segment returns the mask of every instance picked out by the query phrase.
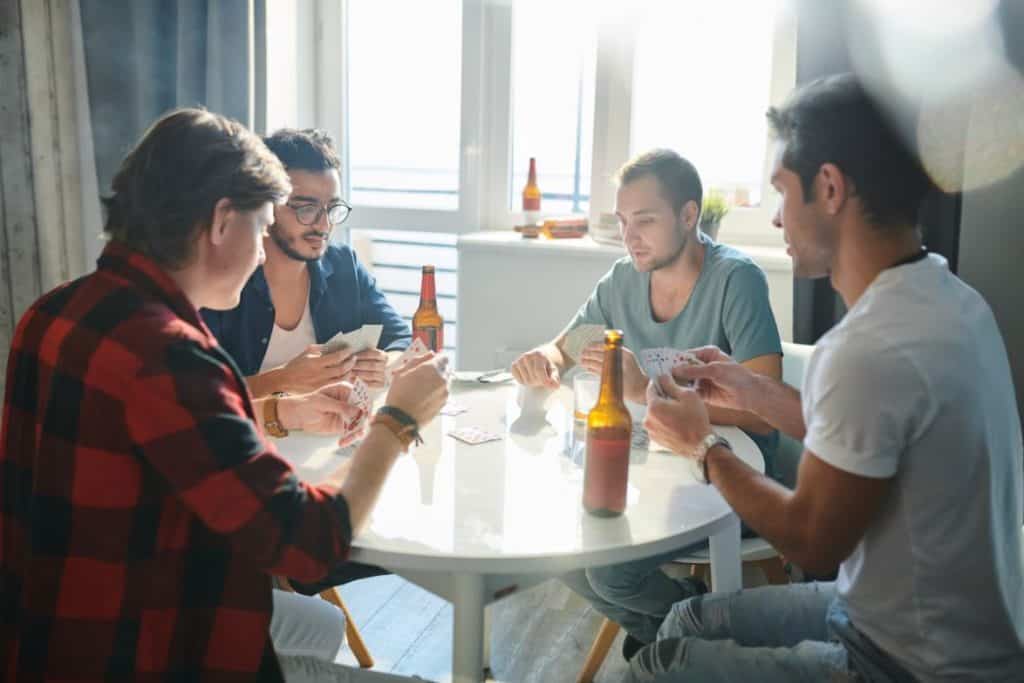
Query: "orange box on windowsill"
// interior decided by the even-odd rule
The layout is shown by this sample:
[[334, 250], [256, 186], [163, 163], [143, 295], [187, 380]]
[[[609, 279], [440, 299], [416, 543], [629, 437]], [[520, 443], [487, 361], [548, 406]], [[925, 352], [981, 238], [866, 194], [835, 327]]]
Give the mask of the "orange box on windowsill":
[[568, 238], [581, 238], [587, 234], [588, 226], [587, 218], [583, 216], [568, 216], [566, 217], [558, 217], [546, 219], [541, 223], [541, 233], [546, 237], [551, 239]]

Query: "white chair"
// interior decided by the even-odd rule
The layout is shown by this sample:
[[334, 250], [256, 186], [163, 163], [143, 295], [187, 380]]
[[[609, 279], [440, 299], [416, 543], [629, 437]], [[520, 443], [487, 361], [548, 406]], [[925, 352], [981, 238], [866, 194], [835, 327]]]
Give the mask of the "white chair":
[[[741, 539], [741, 556], [743, 564], [753, 564], [760, 568], [771, 584], [788, 584], [788, 577], [777, 551], [767, 542], [759, 537]], [[577, 679], [577, 683], [591, 683], [604, 660], [619, 630], [619, 624], [604, 618]], [[802, 452], [802, 443], [780, 433], [780, 441], [774, 464], [777, 480], [791, 488], [796, 484], [796, 474]], [[800, 389], [813, 346], [783, 342], [783, 381], [791, 386]], [[701, 576], [711, 589], [709, 549], [705, 548], [673, 560], [674, 563], [690, 565], [691, 575]]]

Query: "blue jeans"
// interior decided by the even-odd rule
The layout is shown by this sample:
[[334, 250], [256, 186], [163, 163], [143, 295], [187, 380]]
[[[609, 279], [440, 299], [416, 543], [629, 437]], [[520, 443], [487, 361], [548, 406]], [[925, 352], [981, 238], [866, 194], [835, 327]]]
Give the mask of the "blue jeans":
[[686, 585], [667, 576], [660, 567], [685, 553], [685, 549], [677, 549], [663, 555], [626, 563], [575, 571], [562, 576], [562, 580], [570, 589], [590, 602], [596, 611], [623, 627], [631, 635], [645, 644], [655, 641], [660, 626], [674, 604], [693, 595], [693, 591]]
[[827, 615], [836, 593], [833, 583], [769, 586], [729, 593], [716, 593], [695, 597], [674, 605], [660, 628], [656, 642], [640, 651], [630, 662], [630, 683], [665, 683], [681, 681], [757, 681], [765, 683], [787, 683], [799, 681], [863, 681], [851, 667], [845, 647], [835, 639], [828, 626]]

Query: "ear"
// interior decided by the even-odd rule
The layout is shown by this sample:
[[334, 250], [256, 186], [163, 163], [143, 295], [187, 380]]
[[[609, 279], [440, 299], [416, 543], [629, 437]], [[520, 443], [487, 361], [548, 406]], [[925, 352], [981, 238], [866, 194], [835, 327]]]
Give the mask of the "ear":
[[231, 218], [234, 212], [234, 208], [228, 198], [221, 198], [217, 202], [212, 213], [210, 227], [208, 233], [208, 238], [213, 245], [219, 246], [225, 243], [231, 222]]
[[681, 215], [683, 222], [688, 230], [693, 230], [697, 224], [700, 209], [695, 200], [688, 200], [682, 208]]
[[820, 198], [828, 215], [835, 215], [839, 213], [849, 196], [852, 188], [846, 176], [835, 164], [825, 163], [820, 168], [815, 180], [816, 199]]

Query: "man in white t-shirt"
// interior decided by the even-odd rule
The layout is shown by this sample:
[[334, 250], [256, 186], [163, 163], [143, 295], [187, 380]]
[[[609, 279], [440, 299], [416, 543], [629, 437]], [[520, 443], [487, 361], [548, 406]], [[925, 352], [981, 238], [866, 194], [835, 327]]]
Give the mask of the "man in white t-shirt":
[[[784, 107], [768, 112], [778, 143], [771, 182], [782, 197], [774, 225], [784, 230], [797, 277], [828, 277], [849, 308], [845, 318], [821, 339], [809, 364], [802, 393], [749, 371], [715, 348], [700, 349], [704, 367], [682, 368], [659, 380], [668, 397], [650, 395], [647, 425], [652, 438], [698, 460], [699, 468], [746, 522], [791, 561], [818, 575], [840, 568], [836, 583], [778, 586], [698, 597], [676, 604], [659, 631], [659, 639], [632, 660], [632, 677], [636, 681], [1024, 680], [1024, 572], [1022, 554], [1022, 436], [1006, 351], [992, 312], [980, 295], [953, 275], [942, 258], [922, 250], [915, 214], [930, 184], [919, 163], [852, 75], [818, 80], [798, 90]], [[805, 444], [797, 486], [793, 492], [749, 469], [711, 430], [704, 403], [752, 412]], [[679, 386], [683, 380], [699, 380], [697, 391]]]

